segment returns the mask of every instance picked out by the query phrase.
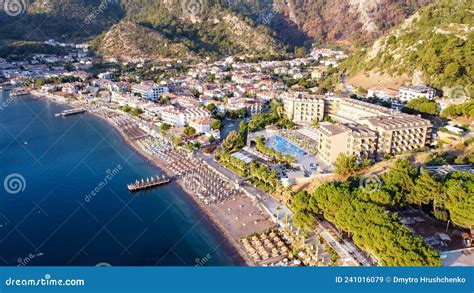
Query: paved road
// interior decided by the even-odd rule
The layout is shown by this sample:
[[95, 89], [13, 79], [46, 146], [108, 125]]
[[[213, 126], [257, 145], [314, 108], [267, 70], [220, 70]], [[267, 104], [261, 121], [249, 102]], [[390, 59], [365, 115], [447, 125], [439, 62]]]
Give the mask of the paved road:
[[235, 119], [231, 120], [225, 119], [223, 122], [223, 127], [221, 131], [221, 139], [225, 139], [231, 131], [239, 131], [240, 123], [242, 121], [244, 121], [244, 119], [240, 118], [242, 119]]
[[474, 167], [471, 165], [446, 165], [444, 166], [426, 166], [422, 167], [424, 168], [429, 172], [436, 175], [442, 176], [446, 176], [451, 173], [458, 171], [464, 171], [472, 173], [474, 173]]
[[324, 239], [336, 252], [344, 261], [345, 264], [349, 266], [359, 266], [358, 262], [357, 262], [337, 240], [319, 221], [316, 221], [316, 230]]

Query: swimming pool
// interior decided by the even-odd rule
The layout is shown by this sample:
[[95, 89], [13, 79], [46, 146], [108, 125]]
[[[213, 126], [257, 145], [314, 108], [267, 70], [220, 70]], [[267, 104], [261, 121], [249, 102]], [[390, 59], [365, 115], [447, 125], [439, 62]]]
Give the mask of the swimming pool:
[[282, 153], [285, 155], [289, 155], [295, 157], [295, 156], [299, 156], [306, 155], [306, 151], [300, 147], [292, 143], [286, 139], [282, 137], [277, 135], [278, 136], [273, 136], [266, 139], [266, 146]]

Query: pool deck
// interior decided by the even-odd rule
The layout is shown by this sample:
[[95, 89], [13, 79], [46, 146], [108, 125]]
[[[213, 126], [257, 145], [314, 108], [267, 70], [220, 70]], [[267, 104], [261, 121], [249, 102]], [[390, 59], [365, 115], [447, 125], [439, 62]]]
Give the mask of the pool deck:
[[[307, 155], [305, 154], [309, 153], [303, 148], [283, 137], [279, 135], [275, 135], [268, 138], [267, 138], [266, 142], [266, 146], [282, 153], [285, 155], [289, 155], [294, 157]], [[281, 146], [284, 145], [283, 149]]]
[[327, 172], [331, 172], [332, 168], [326, 164], [315, 155], [308, 152], [302, 147], [291, 141], [287, 139], [280, 134], [279, 130], [265, 130], [250, 134], [249, 135], [249, 140], [248, 138], [249, 144], [252, 139], [258, 138], [256, 137], [263, 136], [267, 140], [273, 137], [278, 136], [280, 137], [289, 143], [305, 151], [306, 154], [302, 155], [297, 155], [289, 154], [296, 159], [298, 165], [301, 165], [305, 170], [310, 170], [310, 165], [312, 164], [321, 166], [323, 170]]

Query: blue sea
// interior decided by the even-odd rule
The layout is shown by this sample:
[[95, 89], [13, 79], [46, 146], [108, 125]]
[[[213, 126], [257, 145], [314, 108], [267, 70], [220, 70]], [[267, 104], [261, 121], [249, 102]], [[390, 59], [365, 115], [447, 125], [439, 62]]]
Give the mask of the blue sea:
[[241, 258], [203, 214], [195, 203], [175, 183], [151, 191], [131, 195], [125, 186], [137, 179], [161, 174], [160, 170], [152, 165], [123, 141], [119, 133], [105, 122], [88, 114], [68, 117], [55, 117], [55, 113], [65, 110], [63, 106], [26, 96], [11, 99], [4, 91], [0, 98], [0, 265], [11, 266], [147, 266], [218, 266], [243, 264]]

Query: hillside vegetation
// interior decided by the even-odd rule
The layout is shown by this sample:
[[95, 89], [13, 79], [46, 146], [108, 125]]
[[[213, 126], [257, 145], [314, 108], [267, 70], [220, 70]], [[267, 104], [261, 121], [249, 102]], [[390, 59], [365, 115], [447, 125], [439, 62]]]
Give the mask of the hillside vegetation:
[[382, 265], [391, 266], [437, 266], [441, 264], [440, 256], [435, 249], [426, 245], [421, 237], [414, 235], [412, 230], [401, 224], [397, 211], [407, 205], [424, 208], [431, 211], [432, 215], [441, 221], [448, 221], [462, 228], [471, 228], [474, 224], [474, 175], [467, 172], [455, 172], [444, 178], [433, 177], [430, 173], [422, 169], [420, 173], [406, 160], [396, 160], [388, 172], [379, 177], [381, 184], [361, 186], [359, 178], [353, 178], [348, 182], [336, 182], [326, 183], [317, 188], [312, 194], [301, 192], [295, 195], [292, 201], [292, 206], [295, 212], [294, 223], [298, 228], [311, 229], [316, 218], [321, 216], [333, 223], [341, 230], [350, 234], [357, 245], [370, 252], [377, 257]]
[[187, 58], [192, 56], [191, 52], [183, 45], [179, 43], [172, 43], [165, 37], [158, 32], [131, 22], [122, 22], [112, 27], [109, 31], [100, 36], [92, 42], [93, 46], [99, 53], [105, 57], [110, 57], [123, 59], [132, 58]]
[[[354, 44], [370, 42], [413, 13], [421, 6], [435, 0], [378, 0], [374, 1], [362, 0], [268, 0], [259, 1], [249, 0], [228, 1], [214, 0], [200, 0], [196, 1], [178, 0], [26, 0], [27, 6], [25, 14], [12, 18], [4, 14], [0, 14], [0, 37], [8, 43], [18, 41], [42, 41], [53, 38], [62, 41], [89, 41], [101, 36], [113, 27], [115, 32], [124, 26], [112, 27], [116, 24], [124, 21], [135, 23], [148, 28], [161, 35], [160, 39], [170, 44], [181, 42], [189, 50], [196, 54], [210, 56], [220, 56], [241, 53], [276, 55], [285, 52], [294, 52], [295, 47], [310, 47], [313, 42], [324, 45], [337, 44], [352, 48]], [[146, 44], [147, 39], [131, 39], [125, 43], [135, 40], [140, 41], [134, 47], [147, 47], [160, 44], [151, 43]], [[107, 47], [99, 50], [114, 54], [119, 52], [111, 52], [110, 48], [119, 48], [120, 44], [115, 45], [108, 42]]]
[[320, 44], [335, 43], [347, 47], [352, 48], [359, 44], [369, 44], [388, 30], [416, 12], [421, 7], [435, 1], [433, 0], [314, 0], [310, 1], [290, 0], [274, 0], [273, 7], [283, 18], [276, 18], [273, 28], [277, 31], [287, 31], [290, 27], [288, 23], [294, 25], [311, 39]]
[[[124, 16], [124, 12], [119, 4], [113, 1], [107, 1], [107, 5], [103, 9], [99, 9], [102, 2], [101, 0], [26, 0], [26, 7], [25, 12], [22, 16], [10, 17], [0, 12], [0, 38], [5, 40], [24, 41], [22, 40], [35, 41], [40, 41], [54, 38], [58, 40], [70, 40], [75, 41], [93, 38], [117, 22]], [[89, 17], [91, 21], [86, 21]]]
[[146, 9], [139, 7], [131, 1], [122, 1], [127, 13], [127, 19], [160, 32], [171, 42], [179, 42], [183, 44], [191, 51], [205, 55], [223, 55], [244, 53], [265, 54], [275, 54], [283, 49], [277, 42], [269, 29], [258, 25], [250, 19], [238, 13], [220, 7], [208, 8], [202, 7], [194, 11], [188, 11], [186, 7], [156, 3], [152, 4]]
[[458, 86], [466, 87], [472, 97], [474, 92], [474, 2], [465, 0], [440, 0], [434, 4], [422, 9], [415, 15], [383, 37], [378, 40], [369, 49], [362, 49], [355, 53], [343, 66], [353, 75], [360, 72], [377, 71], [395, 76], [408, 75], [438, 88]]

